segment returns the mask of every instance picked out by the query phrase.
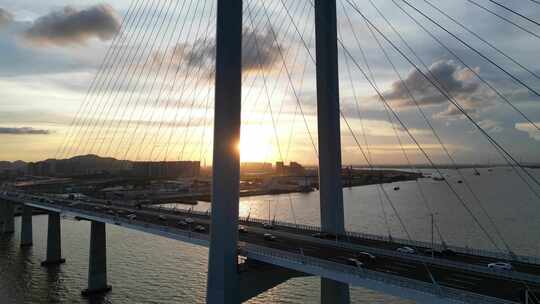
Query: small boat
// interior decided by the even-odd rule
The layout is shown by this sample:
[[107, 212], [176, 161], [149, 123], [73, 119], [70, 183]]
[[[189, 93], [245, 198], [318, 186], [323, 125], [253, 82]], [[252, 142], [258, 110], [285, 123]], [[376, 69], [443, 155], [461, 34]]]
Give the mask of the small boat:
[[457, 182], [458, 184], [462, 184], [464, 182], [462, 180], [458, 180]]
[[401, 187], [397, 186], [393, 188], [395, 192], [396, 191], [400, 190], [400, 188]]
[[432, 177], [433, 180], [438, 181], [443, 181], [446, 179], [443, 177]]

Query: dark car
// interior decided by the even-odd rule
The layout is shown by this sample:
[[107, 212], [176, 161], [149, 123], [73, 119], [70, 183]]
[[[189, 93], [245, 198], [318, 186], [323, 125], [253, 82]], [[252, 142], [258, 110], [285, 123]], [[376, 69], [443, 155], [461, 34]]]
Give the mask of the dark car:
[[198, 225], [193, 229], [197, 232], [206, 232], [206, 228], [205, 227], [201, 225]]
[[269, 233], [265, 233], [264, 236], [263, 236], [265, 240], [270, 241], [275, 241], [276, 239], [277, 238], [273, 235]]
[[442, 254], [446, 256], [456, 256], [457, 254], [458, 253], [450, 249], [444, 249], [443, 251], [442, 249]]
[[364, 266], [364, 264], [356, 259], [354, 258], [350, 258], [348, 259], [347, 260], [347, 264], [353, 266], [360, 268]]
[[370, 264], [376, 262], [377, 259], [376, 256], [370, 253], [366, 252], [359, 252], [356, 256], [356, 258], [366, 264]]

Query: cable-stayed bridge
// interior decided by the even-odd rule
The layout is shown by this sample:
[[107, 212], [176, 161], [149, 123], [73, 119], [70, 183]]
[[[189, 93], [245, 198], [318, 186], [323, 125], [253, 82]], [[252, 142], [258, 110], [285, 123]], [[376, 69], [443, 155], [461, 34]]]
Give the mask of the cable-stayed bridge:
[[[198, 158], [206, 160], [209, 137], [212, 143], [212, 211], [207, 214], [161, 209], [112, 206], [101, 200], [80, 201], [9, 191], [2, 194], [3, 231], [13, 231], [13, 204], [23, 204], [21, 239], [26, 246], [32, 243], [32, 207], [49, 211], [49, 223], [46, 265], [64, 262], [61, 253], [60, 214], [64, 213], [92, 221], [91, 234], [88, 294], [107, 291], [105, 224], [114, 224], [209, 247], [207, 303], [236, 303], [250, 298], [292, 277], [311, 275], [321, 276], [321, 303], [349, 303], [349, 285], [362, 286], [427, 303], [539, 303], [540, 266], [537, 259], [516, 254], [488, 209], [464, 177], [463, 182], [471, 197], [464, 198], [448, 180], [442, 180], [460, 207], [466, 210], [478, 229], [500, 253], [453, 247], [448, 245], [416, 242], [385, 189], [381, 186], [379, 195], [385, 198], [407, 237], [403, 240], [350, 233], [345, 230], [342, 185], [342, 129], [346, 130], [356, 152], [370, 169], [376, 167], [373, 149], [360, 118], [361, 135], [352, 117], [354, 110], [361, 117], [363, 109], [354, 75], [361, 77], [386, 115], [404, 161], [416, 172], [414, 157], [420, 157], [437, 173], [442, 174], [430, 149], [399, 110], [400, 102], [416, 110], [442, 155], [455, 167], [457, 162], [445, 138], [434, 124], [428, 106], [435, 100], [448, 107], [448, 113], [456, 114], [474, 129], [474, 135], [492, 149], [493, 154], [515, 172], [516, 176], [538, 200], [540, 191], [538, 178], [522, 164], [509, 145], [496, 138], [471, 103], [477, 100], [480, 87], [515, 116], [534, 134], [539, 135], [538, 123], [499, 84], [476, 68], [461, 53], [465, 49], [536, 101], [540, 95], [533, 82], [540, 79], [536, 70], [502, 49], [433, 1], [391, 0], [396, 9], [462, 67], [460, 71], [448, 62], [430, 64], [377, 4], [372, 1], [333, 0], [275, 1], [211, 1], [146, 1], [134, 0], [123, 21], [124, 29], [114, 39], [65, 140], [58, 149], [57, 158], [89, 153], [115, 156], [121, 159], [160, 160]], [[270, 137], [277, 148], [276, 154], [282, 162], [288, 153], [292, 135], [285, 139], [289, 143], [286, 148], [279, 128], [280, 116], [290, 110], [294, 121], [298, 115], [307, 135], [303, 144], [313, 150], [319, 169], [321, 227], [312, 227], [239, 218], [240, 155], [239, 150], [243, 118], [241, 108], [256, 108], [260, 99], [264, 104], [264, 115], [269, 115]], [[497, 1], [489, 1], [497, 10], [474, 0], [467, 0], [469, 4], [532, 39], [539, 38], [533, 28], [539, 24], [534, 20]], [[370, 37], [397, 80], [391, 93], [383, 90], [360, 34]], [[306, 81], [316, 89], [316, 132], [312, 132], [301, 90]], [[341, 100], [344, 89], [340, 77], [351, 82], [348, 91], [349, 107]], [[298, 48], [289, 50], [283, 37], [296, 37]], [[405, 78], [395, 57], [414, 71]], [[488, 268], [488, 264], [497, 262], [504, 266], [511, 264], [514, 270]], [[290, 95], [275, 96], [275, 90], [282, 84]], [[440, 18], [460, 29], [456, 32], [443, 24]], [[210, 121], [213, 126], [212, 137], [205, 130]], [[248, 260], [239, 270], [238, 256]], [[449, 45], [447, 38], [459, 45], [460, 51]], [[407, 145], [415, 147], [415, 156], [407, 152]], [[366, 13], [367, 6], [377, 16], [377, 20]], [[363, 25], [361, 34], [353, 19]], [[311, 69], [315, 79], [305, 78]], [[274, 99], [282, 100], [277, 111]], [[433, 214], [428, 201], [425, 208]], [[477, 208], [487, 223], [481, 221]]]

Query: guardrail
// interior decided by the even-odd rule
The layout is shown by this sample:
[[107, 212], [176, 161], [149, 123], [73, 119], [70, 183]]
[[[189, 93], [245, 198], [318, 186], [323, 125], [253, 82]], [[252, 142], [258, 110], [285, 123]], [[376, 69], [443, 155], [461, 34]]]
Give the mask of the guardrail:
[[[495, 275], [510, 279], [532, 282], [540, 284], [540, 276], [525, 273], [492, 269], [485, 267], [488, 265], [477, 265], [422, 255], [415, 255], [397, 252], [397, 251], [343, 241], [337, 241], [316, 238], [296, 233], [290, 233], [277, 229], [272, 233], [278, 236], [300, 239], [307, 241], [316, 242], [325, 245], [357, 251], [365, 251], [373, 254], [397, 258], [404, 260], [414, 261], [418, 263], [426, 263], [439, 266], [491, 275]], [[284, 222], [274, 221], [273, 225], [312, 232], [321, 232], [319, 227], [304, 225], [296, 225]], [[240, 218], [241, 221], [245, 221], [253, 223], [263, 224], [270, 223], [266, 220], [254, 218], [255, 219]], [[174, 209], [151, 206], [146, 208], [172, 213]], [[195, 211], [190, 210], [190, 215], [205, 216], [209, 215], [205, 212]]]
[[257, 255], [267, 256], [273, 259], [282, 259], [291, 262], [291, 261], [302, 265], [308, 265], [336, 272], [357, 276], [361, 279], [365, 279], [372, 280], [404, 288], [412, 289], [418, 291], [445, 298], [461, 301], [467, 303], [515, 304], [515, 302], [491, 297], [430, 283], [401, 277], [393, 275], [333, 262], [316, 258], [288, 252], [276, 249], [250, 244], [246, 244], [239, 249], [248, 257], [257, 258]]
[[[428, 248], [435, 247], [432, 249], [439, 250], [450, 249], [459, 253], [479, 256], [502, 260], [515, 261], [531, 264], [540, 265], [540, 257], [518, 255], [501, 252], [496, 252], [482, 249], [478, 249], [467, 247], [463, 247], [452, 245], [444, 245], [440, 243], [432, 243], [420, 241], [397, 238], [391, 238], [387, 236], [376, 235], [362, 232], [347, 231], [345, 234], [346, 237], [391, 243], [400, 245]], [[298, 229], [311, 232], [313, 233], [322, 232], [321, 227], [312, 225], [302, 224], [296, 224], [288, 222], [278, 221], [269, 221], [264, 219], [243, 217], [239, 217], [240, 221], [263, 224], [271, 222], [275, 225], [294, 229]], [[201, 216], [206, 216], [211, 213], [192, 210], [180, 209], [176, 209], [159, 206], [151, 206], [145, 208], [159, 210], [179, 210]]]

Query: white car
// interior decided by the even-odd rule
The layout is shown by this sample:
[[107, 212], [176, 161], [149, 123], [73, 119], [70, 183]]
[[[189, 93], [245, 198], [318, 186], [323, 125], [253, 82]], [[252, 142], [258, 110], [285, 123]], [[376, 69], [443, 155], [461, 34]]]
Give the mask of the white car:
[[130, 220], [132, 220], [136, 219], [136, 215], [135, 214], [131, 214], [126, 217]]
[[242, 225], [240, 225], [238, 229], [239, 232], [242, 233], [247, 233], [248, 231], [246, 227]]
[[416, 250], [414, 248], [406, 246], [402, 246], [404, 247], [399, 247], [397, 250], [397, 252], [409, 254], [415, 254], [416, 252]]
[[496, 270], [504, 270], [509, 271], [513, 270], [513, 266], [509, 263], [503, 262], [496, 262], [494, 263], [490, 263], [488, 264], [488, 268]]

